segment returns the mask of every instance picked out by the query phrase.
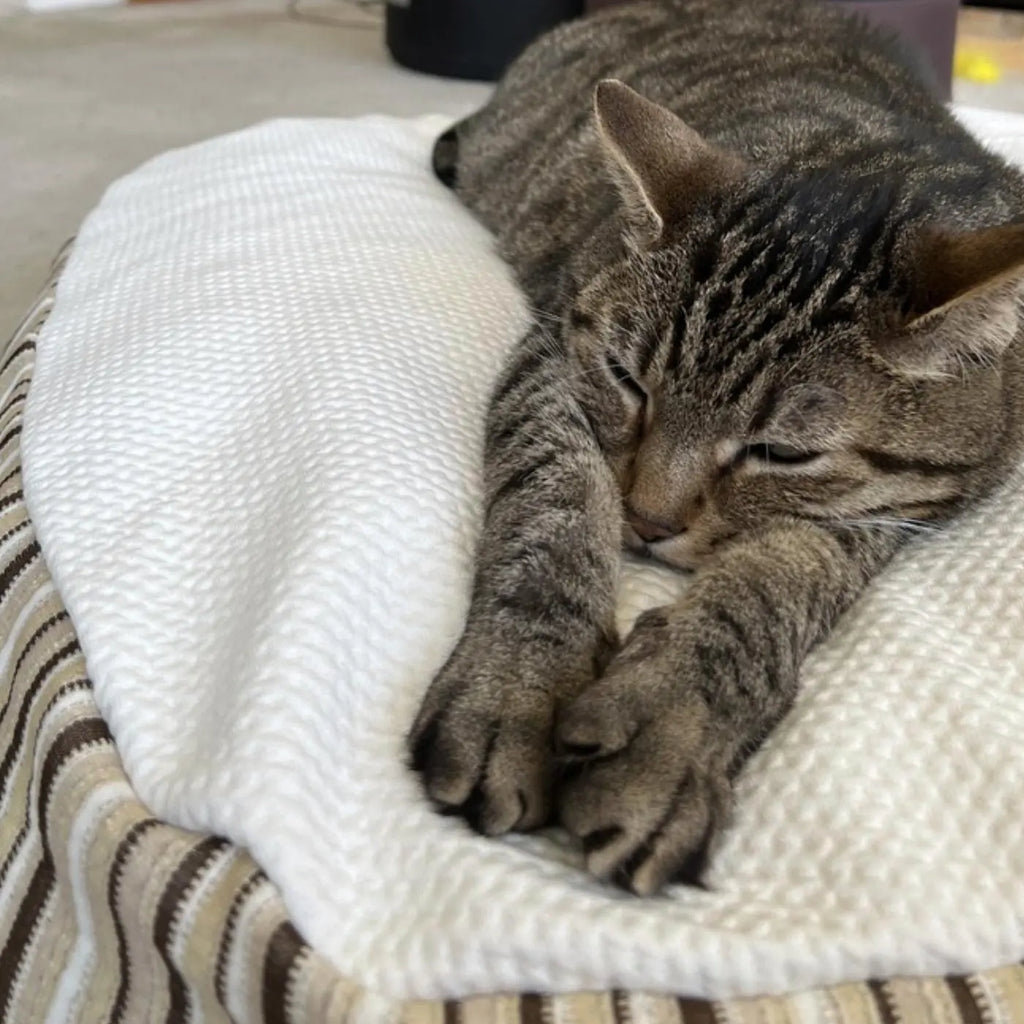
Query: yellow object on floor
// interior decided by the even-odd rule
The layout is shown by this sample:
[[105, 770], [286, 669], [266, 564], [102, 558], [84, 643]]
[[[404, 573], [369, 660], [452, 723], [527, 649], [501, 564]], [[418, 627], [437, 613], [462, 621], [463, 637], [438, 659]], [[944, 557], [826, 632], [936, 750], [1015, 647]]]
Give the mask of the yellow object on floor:
[[954, 59], [954, 76], [970, 81], [985, 84], [998, 82], [1002, 76], [1002, 70], [997, 61], [987, 54], [979, 50], [963, 48], [957, 48]]

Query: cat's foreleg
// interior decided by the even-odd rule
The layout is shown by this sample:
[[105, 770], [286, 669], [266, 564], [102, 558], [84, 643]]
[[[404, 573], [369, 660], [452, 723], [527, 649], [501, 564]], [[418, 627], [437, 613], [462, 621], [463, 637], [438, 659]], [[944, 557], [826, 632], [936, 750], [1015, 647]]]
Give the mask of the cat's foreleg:
[[703, 869], [710, 841], [726, 819], [731, 801], [732, 781], [740, 767], [789, 709], [796, 694], [800, 663], [899, 545], [896, 531], [855, 532], [794, 522], [732, 544], [701, 571], [679, 603], [644, 613], [603, 677], [560, 713], [555, 740], [563, 755], [576, 763], [561, 786], [558, 801], [561, 820], [583, 843], [589, 870], [642, 894], [651, 894], [671, 879], [697, 880]]
[[485, 449], [485, 521], [479, 545], [471, 603], [464, 634], [430, 688], [408, 738], [414, 768], [421, 774], [427, 793], [443, 807], [460, 814], [488, 835], [539, 826], [550, 816], [552, 780], [551, 730], [556, 706], [579, 693], [614, 650], [614, 592], [619, 560], [621, 513], [619, 491], [587, 421], [568, 387], [569, 366], [552, 338], [538, 326], [523, 340], [501, 378], [488, 415]]

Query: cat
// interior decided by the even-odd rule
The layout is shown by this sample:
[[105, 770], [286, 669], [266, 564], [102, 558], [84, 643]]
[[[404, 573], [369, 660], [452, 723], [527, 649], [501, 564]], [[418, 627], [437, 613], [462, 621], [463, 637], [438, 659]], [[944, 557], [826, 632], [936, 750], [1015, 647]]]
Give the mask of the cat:
[[[560, 27], [538, 40], [512, 65], [488, 104], [437, 140], [434, 168], [493, 234], [535, 311], [534, 323], [507, 364], [492, 397], [485, 435], [485, 518], [465, 632], [428, 691], [407, 742], [429, 798], [488, 836], [537, 827], [555, 818], [579, 840], [591, 873], [645, 896], [676, 880], [700, 881], [714, 838], [728, 820], [735, 775], [794, 703], [801, 662], [914, 531], [948, 523], [1008, 477], [1024, 449], [1024, 350], [1020, 327], [1024, 272], [1024, 177], [978, 143], [930, 93], [895, 40], [815, 0], [665, 0], [615, 7]], [[621, 643], [612, 620], [622, 545], [695, 574], [679, 603], [646, 612]]]

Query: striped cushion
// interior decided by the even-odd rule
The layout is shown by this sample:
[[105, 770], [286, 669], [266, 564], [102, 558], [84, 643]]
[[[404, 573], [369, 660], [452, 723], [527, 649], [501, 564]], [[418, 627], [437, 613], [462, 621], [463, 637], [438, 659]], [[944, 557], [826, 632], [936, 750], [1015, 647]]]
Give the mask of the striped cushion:
[[788, 997], [711, 1004], [688, 999], [622, 992], [484, 997], [456, 1003], [425, 1002], [391, 1003], [343, 978], [302, 941], [289, 919], [279, 893], [248, 855], [217, 837], [190, 833], [155, 820], [134, 795], [95, 703], [75, 633], [42, 560], [22, 495], [19, 442], [23, 405], [31, 381], [36, 338], [49, 312], [69, 247], [58, 257], [51, 279], [0, 360], [0, 1021], [28, 1024], [45, 1021], [134, 1022], [143, 1020], [317, 1024], [346, 1021], [493, 1024], [554, 1022], [658, 1024], [796, 1022], [846, 1024], [999, 1024], [1024, 1020], [1024, 969], [1019, 964], [962, 978], [902, 979], [838, 986]]

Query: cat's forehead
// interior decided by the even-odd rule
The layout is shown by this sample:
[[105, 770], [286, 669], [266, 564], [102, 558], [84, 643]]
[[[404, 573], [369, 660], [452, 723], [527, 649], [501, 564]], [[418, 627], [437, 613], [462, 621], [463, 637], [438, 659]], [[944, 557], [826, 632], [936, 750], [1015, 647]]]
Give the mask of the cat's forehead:
[[716, 309], [713, 303], [699, 299], [679, 306], [663, 333], [659, 348], [660, 388], [682, 416], [700, 416], [716, 430], [727, 429], [730, 424], [755, 423], [785, 402], [785, 396], [808, 387], [834, 383], [860, 363], [859, 326], [839, 305], [800, 305], [781, 294], [776, 299], [759, 302], [740, 299], [727, 308]]
[[792, 363], [787, 368], [763, 364], [758, 372], [742, 375], [723, 374], [718, 379], [696, 376], [687, 382], [677, 379], [660, 389], [660, 400], [654, 404], [666, 439], [679, 446], [712, 448], [739, 443], [745, 438], [767, 432], [798, 437], [810, 431], [820, 434], [841, 431], [849, 413], [850, 395], [841, 374], [822, 372], [824, 365]]
[[720, 312], [744, 300], [753, 305], [785, 295], [791, 306], [832, 304], [860, 285], [884, 283], [910, 211], [901, 200], [898, 184], [887, 177], [868, 175], [851, 176], [829, 167], [823, 170], [782, 173], [754, 181], [747, 189], [722, 198], [710, 217], [695, 226], [692, 236], [685, 240], [685, 253], [692, 289]]
[[[892, 195], [885, 189], [847, 187], [831, 192], [817, 179], [772, 198], [758, 194], [746, 205], [724, 208], [718, 221], [680, 247], [679, 277], [670, 294], [666, 294], [662, 362], [666, 379], [682, 392], [697, 392], [729, 405], [755, 406], [784, 376], [805, 372], [849, 345], [882, 292], [891, 284], [894, 247], [900, 224], [892, 212]], [[828, 196], [839, 197], [826, 209]]]

